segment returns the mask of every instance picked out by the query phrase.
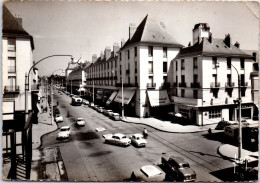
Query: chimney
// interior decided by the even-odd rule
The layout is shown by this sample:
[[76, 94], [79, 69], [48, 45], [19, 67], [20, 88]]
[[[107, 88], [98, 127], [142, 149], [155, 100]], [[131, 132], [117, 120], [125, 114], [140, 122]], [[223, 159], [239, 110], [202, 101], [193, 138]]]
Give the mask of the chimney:
[[22, 18], [16, 17], [15, 18], [18, 24], [22, 27]]
[[188, 47], [192, 46], [191, 45], [191, 42], [189, 42]]
[[123, 47], [126, 42], [123, 38], [121, 41], [121, 49]]
[[118, 54], [116, 53], [119, 51], [119, 47], [118, 43], [114, 43], [113, 48], [114, 54]]
[[193, 31], [193, 45], [199, 42], [199, 43], [201, 42], [203, 37], [209, 38], [211, 32], [210, 31], [210, 26], [206, 23], [199, 23], [195, 25]]
[[102, 50], [100, 53], [100, 58], [103, 59], [104, 57], [104, 52]]
[[93, 54], [92, 57], [92, 63], [94, 63], [97, 59], [97, 55], [95, 54]]
[[109, 46], [108, 45], [105, 49], [104, 53], [105, 55], [105, 59], [108, 60], [111, 56], [111, 50]]
[[135, 24], [131, 23], [130, 22], [129, 29], [129, 40], [131, 40], [135, 32], [137, 27], [136, 26]]
[[212, 33], [210, 31], [209, 38], [210, 39], [208, 39], [211, 44], [212, 42], [212, 38], [213, 40]]
[[233, 45], [238, 48], [240, 47], [240, 43], [238, 42], [237, 42]]
[[227, 34], [225, 37], [224, 42], [226, 45], [226, 46], [230, 47], [231, 45], [231, 39], [230, 34]]

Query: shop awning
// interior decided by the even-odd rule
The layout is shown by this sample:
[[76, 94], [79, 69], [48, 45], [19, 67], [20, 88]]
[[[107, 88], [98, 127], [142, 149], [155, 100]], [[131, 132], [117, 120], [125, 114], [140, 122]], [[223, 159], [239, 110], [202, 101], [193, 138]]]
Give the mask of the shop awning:
[[[135, 90], [124, 90], [123, 93], [124, 98], [123, 100], [124, 104], [129, 104], [129, 103], [134, 95], [135, 94]], [[122, 90], [119, 90], [119, 91], [114, 101], [120, 103], [122, 103]]]
[[166, 90], [153, 90], [149, 91], [148, 89], [147, 93], [148, 91], [148, 95], [150, 103], [150, 104], [152, 107], [161, 106], [170, 105], [171, 103], [170, 101]]
[[112, 102], [117, 94], [117, 91], [114, 91], [109, 98], [106, 103], [108, 105]]

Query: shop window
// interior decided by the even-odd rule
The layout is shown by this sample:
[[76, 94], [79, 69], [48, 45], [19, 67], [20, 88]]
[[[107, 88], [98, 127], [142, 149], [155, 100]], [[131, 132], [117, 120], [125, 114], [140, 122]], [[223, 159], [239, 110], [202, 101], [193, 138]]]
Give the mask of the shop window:
[[221, 116], [221, 110], [210, 110], [209, 113], [209, 119], [220, 118]]

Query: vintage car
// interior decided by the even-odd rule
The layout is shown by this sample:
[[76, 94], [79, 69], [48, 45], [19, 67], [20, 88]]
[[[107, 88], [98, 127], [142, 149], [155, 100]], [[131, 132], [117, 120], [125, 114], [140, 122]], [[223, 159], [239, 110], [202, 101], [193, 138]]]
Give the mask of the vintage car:
[[70, 126], [63, 126], [62, 128], [61, 126], [60, 132], [58, 134], [58, 139], [69, 138], [70, 132]]
[[108, 134], [104, 135], [105, 141], [105, 143], [109, 143], [122, 146], [129, 146], [131, 142], [131, 140], [130, 139], [126, 137], [126, 135], [119, 133], [115, 133], [117, 134], [112, 135], [114, 134]]
[[110, 116], [110, 118], [117, 121], [120, 120], [120, 114], [118, 113], [112, 113]]
[[196, 179], [196, 174], [194, 170], [190, 167], [189, 163], [188, 163], [181, 157], [170, 157], [168, 160], [164, 157], [163, 156], [161, 160], [162, 162], [162, 166], [163, 166], [166, 173], [167, 181], [173, 181], [188, 182], [195, 181]]
[[55, 119], [56, 122], [63, 122], [63, 116], [62, 118], [61, 114], [56, 114]]
[[134, 145], [139, 146], [137, 147], [146, 146], [147, 142], [144, 138], [142, 134], [136, 133], [138, 134], [135, 134], [131, 135], [130, 140], [131, 138], [131, 143]]
[[79, 126], [85, 126], [85, 120], [84, 122], [83, 118], [77, 118], [77, 120], [76, 125]]

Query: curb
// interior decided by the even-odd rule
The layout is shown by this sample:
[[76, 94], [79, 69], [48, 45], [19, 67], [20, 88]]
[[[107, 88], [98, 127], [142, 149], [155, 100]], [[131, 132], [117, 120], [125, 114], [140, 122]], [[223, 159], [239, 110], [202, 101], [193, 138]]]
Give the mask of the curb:
[[121, 121], [129, 123], [138, 124], [139, 124], [151, 127], [155, 129], [163, 132], [172, 133], [178, 133], [182, 134], [189, 133], [195, 133], [207, 131], [207, 129], [198, 131], [184, 132], [176, 132], [168, 131], [160, 129], [157, 128], [148, 124], [138, 123], [133, 122], [129, 121], [125, 120], [127, 119], [122, 119], [121, 117]]

